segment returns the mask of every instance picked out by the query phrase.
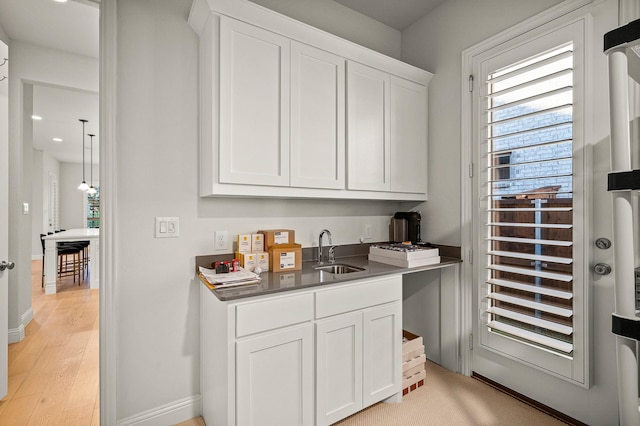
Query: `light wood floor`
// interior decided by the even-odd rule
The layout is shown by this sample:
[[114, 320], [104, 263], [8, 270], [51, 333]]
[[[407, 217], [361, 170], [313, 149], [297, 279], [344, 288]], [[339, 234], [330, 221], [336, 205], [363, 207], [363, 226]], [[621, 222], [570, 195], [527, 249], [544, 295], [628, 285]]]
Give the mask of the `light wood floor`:
[[8, 395], [0, 401], [0, 425], [99, 425], [99, 289], [90, 290], [88, 281], [74, 284], [71, 276], [59, 280], [56, 295], [45, 295], [41, 285], [41, 261], [32, 261], [32, 302], [34, 317], [25, 329], [25, 338], [19, 343], [10, 344], [8, 349], [9, 385]]

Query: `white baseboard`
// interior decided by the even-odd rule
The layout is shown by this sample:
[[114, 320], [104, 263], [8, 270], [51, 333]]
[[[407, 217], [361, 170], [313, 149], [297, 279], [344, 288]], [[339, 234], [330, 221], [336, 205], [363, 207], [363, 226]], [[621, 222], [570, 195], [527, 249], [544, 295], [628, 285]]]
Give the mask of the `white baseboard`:
[[201, 415], [201, 399], [200, 395], [185, 398], [138, 414], [121, 420], [117, 420], [117, 426], [146, 426], [169, 425], [177, 424]]
[[32, 261], [35, 260], [41, 260], [43, 257], [43, 255], [41, 254], [32, 254]]
[[23, 340], [25, 336], [25, 328], [33, 318], [34, 314], [32, 306], [26, 312], [22, 314], [21, 319], [21, 323], [17, 328], [9, 329], [8, 332], [8, 344], [19, 342]]

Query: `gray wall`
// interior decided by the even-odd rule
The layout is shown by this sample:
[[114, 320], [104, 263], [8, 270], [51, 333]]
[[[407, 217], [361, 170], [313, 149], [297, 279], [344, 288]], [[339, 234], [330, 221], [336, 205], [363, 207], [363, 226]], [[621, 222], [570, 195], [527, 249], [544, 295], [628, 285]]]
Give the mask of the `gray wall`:
[[556, 0], [522, 1], [505, 0], [448, 0], [413, 25], [402, 32], [402, 60], [435, 73], [429, 87], [428, 173], [429, 191], [429, 201], [421, 207], [424, 212], [424, 240], [455, 245], [461, 245], [460, 224], [460, 190], [461, 180], [460, 160], [461, 116], [460, 111], [462, 51], [560, 2]]
[[332, 0], [250, 0], [255, 3], [348, 40], [395, 58], [399, 59], [401, 54], [401, 32], [381, 23]]

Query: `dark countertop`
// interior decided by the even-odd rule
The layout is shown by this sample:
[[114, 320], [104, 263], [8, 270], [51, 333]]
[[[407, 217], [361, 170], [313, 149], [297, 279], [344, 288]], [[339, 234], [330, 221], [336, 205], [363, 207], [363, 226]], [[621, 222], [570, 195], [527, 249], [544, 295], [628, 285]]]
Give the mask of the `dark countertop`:
[[443, 268], [455, 265], [461, 262], [460, 258], [441, 257], [441, 263], [413, 268], [404, 268], [376, 262], [369, 261], [367, 255], [355, 255], [336, 258], [336, 262], [363, 268], [363, 271], [354, 272], [343, 274], [333, 274], [316, 270], [317, 262], [311, 260], [302, 262], [302, 270], [287, 272], [263, 272], [261, 276], [262, 280], [260, 284], [214, 289], [210, 290], [220, 301], [227, 301], [276, 293], [296, 290], [331, 284], [394, 274], [405, 274]]

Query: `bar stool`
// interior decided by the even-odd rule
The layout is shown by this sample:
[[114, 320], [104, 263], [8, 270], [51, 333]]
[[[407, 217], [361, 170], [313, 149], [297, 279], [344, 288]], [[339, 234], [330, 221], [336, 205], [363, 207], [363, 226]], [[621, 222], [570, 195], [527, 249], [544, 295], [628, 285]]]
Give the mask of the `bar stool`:
[[[60, 277], [71, 275], [73, 275], [74, 284], [76, 281], [76, 274], [80, 285], [82, 273], [81, 271], [82, 265], [81, 256], [83, 253], [83, 248], [72, 243], [57, 242], [58, 260], [58, 267], [57, 276]], [[47, 235], [44, 234], [40, 234], [41, 241], [43, 252], [42, 286], [44, 287], [44, 268], [45, 262], [44, 258], [45, 254], [45, 242], [43, 238]], [[54, 232], [48, 232], [48, 235], [54, 234]], [[71, 260], [69, 260], [68, 256], [72, 256]], [[59, 230], [55, 233], [63, 231]]]

